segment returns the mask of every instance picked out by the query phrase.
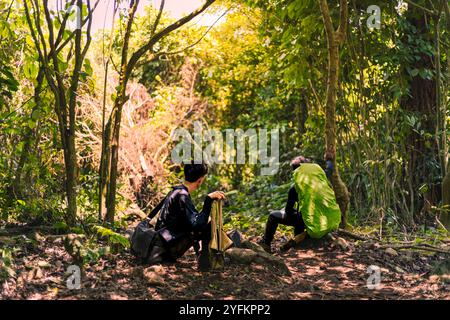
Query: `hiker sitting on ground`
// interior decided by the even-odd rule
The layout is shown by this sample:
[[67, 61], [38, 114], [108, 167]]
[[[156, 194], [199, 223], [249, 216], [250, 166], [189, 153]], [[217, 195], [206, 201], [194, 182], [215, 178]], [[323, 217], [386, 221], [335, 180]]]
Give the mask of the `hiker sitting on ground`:
[[208, 166], [205, 164], [196, 164], [192, 163], [184, 165], [184, 174], [185, 180], [183, 184], [175, 187], [167, 196], [161, 208], [159, 217], [157, 221], [155, 229], [158, 235], [150, 251], [150, 256], [147, 262], [151, 264], [163, 262], [172, 262], [184, 255], [187, 250], [193, 246], [197, 255], [198, 266], [200, 270], [205, 270], [209, 269], [209, 243], [211, 239], [211, 227], [208, 221], [210, 214], [213, 200], [220, 200], [225, 198], [224, 192], [216, 191], [207, 195], [201, 212], [197, 211], [192, 201], [190, 194], [199, 188], [203, 182], [208, 171]]
[[[284, 210], [272, 211], [269, 216], [267, 222], [264, 236], [260, 244], [267, 252], [271, 252], [271, 242], [272, 242], [279, 223], [280, 224], [294, 227], [294, 232], [297, 242], [303, 240], [306, 235], [305, 228], [305, 224], [299, 207], [297, 190], [293, 185], [289, 191], [286, 205]], [[298, 156], [291, 161], [291, 167], [294, 172], [299, 167], [304, 163], [311, 163], [310, 160], [302, 156]], [[325, 172], [328, 179], [330, 179], [333, 171], [333, 165], [332, 158], [329, 153], [325, 154], [326, 166]], [[292, 241], [282, 247], [283, 251], [288, 249], [293, 245]]]

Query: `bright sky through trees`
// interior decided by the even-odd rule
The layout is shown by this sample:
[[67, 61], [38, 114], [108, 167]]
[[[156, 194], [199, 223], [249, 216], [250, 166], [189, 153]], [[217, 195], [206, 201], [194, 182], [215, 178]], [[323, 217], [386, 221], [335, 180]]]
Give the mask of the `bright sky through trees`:
[[[179, 18], [189, 13], [202, 5], [204, 1], [200, 0], [166, 0], [164, 11], [175, 18]], [[94, 14], [93, 26], [92, 27], [94, 33], [105, 26], [105, 28], [110, 28], [112, 20], [113, 5], [114, 1], [112, 0], [101, 0]], [[193, 20], [193, 23], [203, 25], [209, 26], [213, 24], [221, 14], [220, 12], [216, 14], [210, 14], [207, 12]], [[160, 6], [160, 0], [141, 0], [138, 10], [138, 14], [143, 14], [146, 6], [151, 5], [157, 8]], [[224, 21], [223, 17], [220, 21]]]

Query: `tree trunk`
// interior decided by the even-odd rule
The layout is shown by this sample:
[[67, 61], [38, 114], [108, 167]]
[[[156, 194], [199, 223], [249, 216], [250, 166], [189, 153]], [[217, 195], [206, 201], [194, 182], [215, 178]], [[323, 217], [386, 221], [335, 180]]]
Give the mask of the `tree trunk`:
[[[400, 107], [410, 115], [415, 118], [420, 127], [411, 128], [406, 139], [408, 180], [410, 187], [410, 193], [409, 213], [405, 213], [403, 217], [404, 222], [409, 226], [413, 225], [415, 220], [419, 220], [419, 214], [426, 212], [430, 205], [436, 205], [440, 198], [440, 194], [437, 181], [440, 175], [439, 139], [436, 134], [437, 122], [437, 89], [435, 77], [428, 79], [423, 77], [420, 73], [414, 76], [408, 70], [404, 70], [405, 76], [411, 78], [410, 85], [410, 94], [400, 101]], [[423, 10], [412, 7], [408, 10], [407, 20], [415, 28], [417, 33], [413, 38], [419, 38], [431, 44], [433, 41], [430, 35], [431, 31], [429, 27], [430, 20]], [[421, 58], [410, 67], [419, 70], [435, 70], [433, 63], [433, 57], [423, 53], [416, 53]], [[417, 41], [411, 43], [406, 34], [403, 39], [404, 45], [410, 48], [412, 52], [420, 52], [420, 48], [416, 47]]]
[[[443, 168], [446, 168], [445, 172], [445, 176], [442, 183], [442, 203], [445, 210], [441, 217], [441, 221], [450, 233], [450, 163], [448, 160], [448, 147], [447, 140], [448, 138], [446, 134], [447, 130], [446, 125], [446, 106], [448, 106], [450, 101], [447, 93], [443, 98], [442, 108], [441, 115], [441, 129], [443, 132], [441, 152], [443, 152]], [[450, 50], [448, 46], [446, 51], [447, 61], [447, 76], [445, 81], [444, 92], [449, 92], [449, 87], [448, 83], [450, 79], [450, 58], [449, 60]], [[450, 30], [450, 11], [448, 3], [446, 0], [442, 0], [444, 13], [445, 13], [447, 30]]]
[[445, 211], [443, 213], [441, 216], [441, 221], [450, 233], [450, 163], [447, 167], [447, 172], [442, 184], [443, 203], [443, 207]]
[[[106, 204], [107, 208], [106, 221], [113, 224], [115, 215], [115, 206], [117, 183], [118, 166], [119, 156], [120, 129], [121, 125], [121, 118], [123, 106], [127, 99], [125, 91], [126, 83], [119, 84], [122, 88], [119, 96], [116, 100], [114, 108], [116, 110], [114, 119], [112, 137], [111, 149], [110, 172], [106, 198]], [[122, 79], [121, 82], [125, 82]]]
[[[140, 0], [130, 1], [129, 16], [123, 42], [121, 60], [120, 75], [117, 94], [112, 111], [111, 116], [106, 126], [108, 130], [104, 130], [106, 135], [103, 140], [107, 144], [102, 147], [102, 152], [100, 188], [100, 215], [104, 217], [105, 221], [112, 224], [115, 216], [115, 205], [117, 182], [118, 161], [119, 159], [118, 155], [119, 149], [120, 134], [121, 118], [123, 106], [127, 100], [126, 93], [126, 89], [128, 81], [127, 68], [128, 70], [128, 59], [129, 43], [132, 31], [132, 27], [136, 11]], [[106, 209], [106, 214], [103, 215], [103, 209]]]
[[[71, 78], [69, 90], [68, 112], [69, 116], [68, 122], [69, 126], [66, 128], [67, 138], [67, 148], [66, 171], [68, 204], [66, 221], [70, 225], [75, 225], [77, 214], [77, 196], [78, 172], [76, 146], [76, 117], [77, 95], [79, 84], [80, 74], [86, 52], [82, 48], [82, 30], [78, 28], [75, 32], [75, 64]], [[82, 9], [83, 2], [82, 0], [77, 0], [77, 7]], [[90, 31], [88, 31], [88, 37], [85, 49], [86, 51], [90, 42], [89, 36]]]
[[339, 51], [338, 46], [335, 44], [329, 48], [329, 65], [327, 89], [327, 101], [325, 107], [325, 112], [326, 116], [325, 120], [326, 146], [326, 152], [333, 155], [334, 170], [331, 179], [332, 184], [336, 195], [336, 199], [339, 205], [342, 215], [342, 221], [341, 226], [345, 228], [347, 221], [347, 212], [349, 201], [349, 193], [347, 188], [340, 176], [336, 161], [336, 114], [335, 116], [336, 108], [336, 102], [339, 68]]
[[336, 164], [336, 102], [338, 85], [339, 67], [340, 63], [339, 58], [339, 47], [345, 39], [348, 13], [348, 9], [346, 0], [340, 0], [340, 24], [336, 32], [334, 31], [331, 18], [326, 0], [321, 0], [319, 2], [324, 22], [327, 37], [328, 55], [328, 68], [327, 91], [327, 97], [325, 107], [325, 126], [326, 152], [332, 156], [334, 167], [335, 168], [332, 175], [331, 180], [338, 204], [340, 208], [342, 216], [341, 226], [345, 228], [347, 224], [347, 215], [349, 200], [349, 193], [347, 188], [340, 176], [338, 168]]
[[110, 179], [110, 171], [111, 165], [110, 156], [111, 152], [110, 148], [111, 132], [111, 125], [112, 121], [109, 120], [105, 127], [103, 134], [102, 141], [102, 151], [100, 161], [100, 167], [99, 196], [99, 220], [103, 220], [106, 216], [107, 210], [107, 202], [106, 202], [108, 191], [108, 187]]
[[[62, 42], [66, 29], [66, 23], [69, 18], [69, 14], [64, 15], [62, 22], [60, 20], [56, 32], [48, 0], [43, 0], [41, 5], [37, 0], [32, 1], [32, 11], [29, 10], [28, 1], [23, 0], [24, 12], [39, 58], [46, 79], [55, 99], [55, 110], [58, 120], [58, 124], [64, 156], [65, 170], [65, 184], [67, 200], [66, 222], [70, 227], [76, 222], [77, 206], [76, 200], [77, 194], [77, 159], [75, 138], [76, 130], [76, 115], [77, 97], [82, 66], [91, 42], [92, 15], [99, 2], [98, 0], [92, 9], [90, 1], [87, 1], [87, 16], [80, 20], [87, 22], [86, 41], [83, 41], [82, 25], [69, 35], [66, 42]], [[60, 70], [60, 64], [58, 56], [71, 39], [74, 39], [74, 44], [71, 48], [71, 53], [68, 58], [75, 56], [75, 64], [73, 70], [70, 74], [66, 74]], [[76, 6], [83, 12], [83, 0], [76, 0]], [[47, 25], [43, 26], [41, 22], [44, 16]], [[70, 78], [69, 86], [68, 88], [66, 78]], [[44, 35], [49, 35], [47, 39]]]
[[66, 181], [66, 188], [68, 205], [66, 215], [66, 221], [69, 226], [73, 226], [76, 222], [77, 210], [77, 205], [76, 201], [77, 195], [77, 164], [76, 155], [75, 138], [75, 134], [73, 134], [69, 131], [67, 135], [67, 139], [68, 145], [66, 146], [67, 150], [65, 152]]

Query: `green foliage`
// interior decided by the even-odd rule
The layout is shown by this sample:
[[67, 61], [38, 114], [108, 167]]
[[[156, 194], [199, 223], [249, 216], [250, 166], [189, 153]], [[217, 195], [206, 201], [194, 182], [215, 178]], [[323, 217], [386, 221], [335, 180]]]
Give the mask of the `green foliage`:
[[16, 277], [16, 273], [14, 270], [14, 261], [13, 254], [16, 250], [13, 248], [3, 247], [5, 248], [0, 248], [0, 281], [2, 281], [12, 277]]
[[[131, 77], [144, 84], [153, 99], [154, 105], [145, 108], [145, 121], [159, 135], [169, 121], [160, 116], [178, 102], [178, 92], [184, 87], [182, 66], [189, 60], [199, 71], [193, 94], [208, 103], [206, 120], [210, 126], [222, 130], [230, 128], [280, 128], [281, 170], [274, 177], [259, 177], [259, 165], [216, 165], [204, 185], [194, 195], [196, 203], [202, 203], [205, 193], [213, 189], [238, 190], [224, 209], [227, 225], [251, 234], [261, 234], [269, 210], [281, 209], [286, 201], [291, 175], [289, 160], [300, 153], [321, 163], [324, 150], [324, 116], [323, 103], [326, 92], [327, 51], [322, 18], [316, 0], [249, 0], [239, 2], [219, 1], [216, 10], [233, 6], [222, 23], [215, 26], [196, 46], [183, 50], [204, 35], [206, 27], [189, 24], [158, 43], [137, 68]], [[413, 93], [411, 85], [415, 79], [435, 80], [436, 71], [423, 61], [436, 58], [432, 28], [436, 20], [429, 19], [425, 34], [411, 24], [411, 10], [402, 15], [397, 12], [396, 1], [350, 1], [351, 6], [347, 41], [342, 48], [340, 78], [336, 115], [338, 131], [337, 159], [340, 171], [351, 192], [351, 224], [356, 227], [361, 223], [379, 226], [381, 218], [384, 226], [397, 233], [401, 214], [410, 210], [408, 203], [413, 191], [423, 198], [441, 181], [441, 170], [439, 161], [431, 153], [423, 172], [433, 177], [411, 191], [406, 178], [413, 173], [407, 172], [409, 151], [407, 143], [411, 136], [431, 140], [437, 135], [449, 135], [443, 130], [429, 131], [426, 127], [427, 118], [401, 105]], [[113, 248], [128, 248], [128, 240], [116, 231], [126, 226], [126, 219], [118, 220], [110, 229], [98, 225], [98, 165], [95, 159], [99, 149], [86, 136], [100, 137], [101, 124], [93, 122], [94, 116], [84, 114], [87, 104], [100, 100], [98, 90], [103, 85], [99, 65], [102, 57], [103, 37], [95, 37], [88, 59], [83, 60], [80, 94], [86, 98], [77, 108], [77, 144], [79, 148], [80, 168], [78, 175], [78, 225], [71, 230], [64, 221], [65, 199], [65, 170], [58, 118], [54, 110], [55, 100], [45, 79], [38, 84], [39, 65], [36, 51], [22, 12], [14, 6], [8, 11], [10, 1], [0, 1], [0, 182], [0, 219], [6, 222], [38, 222], [56, 226], [59, 232], [75, 231], [102, 236]], [[134, 24], [130, 52], [145, 44], [157, 13], [155, 8], [149, 8]], [[125, 18], [122, 12], [114, 33], [111, 71], [119, 65]], [[380, 5], [383, 13], [381, 30], [370, 30], [364, 26], [368, 15], [365, 10], [371, 4]], [[65, 78], [74, 67], [74, 57], [65, 51], [58, 54], [57, 65]], [[98, 260], [105, 253], [94, 240], [86, 246], [86, 261]], [[167, 160], [164, 166], [172, 170], [165, 180], [170, 184], [178, 184], [183, 174]], [[443, 45], [441, 61], [443, 75], [448, 71], [448, 58]], [[329, 1], [333, 19], [338, 19], [338, 1]], [[125, 209], [133, 200], [119, 194], [120, 209]], [[175, 21], [169, 15], [163, 14], [160, 29]], [[150, 186], [156, 192], [165, 193], [167, 186], [155, 183]], [[448, 30], [442, 30], [443, 44], [448, 35]], [[71, 32], [65, 31], [62, 38], [67, 40]], [[115, 84], [112, 71], [108, 83]], [[187, 115], [187, 121], [193, 120], [196, 115]], [[442, 85], [449, 80], [441, 78]], [[61, 24], [56, 18], [55, 27]]]
[[[261, 235], [264, 230], [268, 215], [271, 210], [279, 210], [284, 208], [287, 198], [288, 190], [292, 185], [290, 182], [279, 185], [274, 185], [269, 177], [257, 177], [251, 182], [247, 183], [240, 189], [238, 193], [229, 197], [228, 203], [224, 208], [224, 223], [227, 228], [240, 230], [247, 235]], [[286, 231], [288, 228], [279, 229]]]
[[128, 238], [112, 230], [102, 226], [97, 226], [93, 228], [96, 230], [96, 231], [98, 235], [107, 239], [108, 242], [113, 245], [118, 245], [124, 248], [129, 248], [130, 244]]
[[83, 260], [82, 261], [83, 265], [89, 265], [98, 263], [99, 260], [108, 256], [111, 252], [111, 250], [109, 246], [103, 246], [99, 245], [96, 241], [88, 241], [86, 244], [81, 247], [80, 254]]
[[[208, 44], [200, 56], [204, 62], [201, 81], [198, 90], [208, 97], [217, 107], [210, 120], [222, 128], [270, 127], [275, 122], [283, 128], [280, 148], [282, 164], [300, 153], [320, 162], [324, 151], [324, 118], [322, 102], [326, 92], [326, 42], [321, 14], [316, 1], [275, 0], [271, 1], [248, 1], [250, 9], [244, 5], [227, 17], [227, 22], [217, 28], [217, 34], [213, 32], [214, 45]], [[408, 16], [399, 14], [394, 3], [361, 1], [351, 3], [348, 41], [343, 47], [340, 90], [337, 103], [338, 151], [338, 162], [344, 181], [348, 183], [352, 198], [351, 212], [375, 222], [382, 214], [388, 223], [399, 224], [401, 219], [410, 209], [407, 204], [410, 191], [401, 173], [408, 164], [407, 140], [413, 131], [425, 139], [432, 139], [422, 124], [424, 116], [406, 111], [400, 104], [401, 100], [411, 95], [411, 81], [415, 76], [431, 81], [435, 75], [433, 70], [422, 66], [425, 58], [434, 58], [435, 53], [432, 32], [422, 33], [412, 26]], [[254, 180], [255, 169], [242, 166], [229, 166], [218, 172], [235, 188], [240, 188]], [[383, 10], [382, 30], [370, 30], [364, 25], [368, 15], [365, 11], [369, 4], [378, 4]], [[430, 153], [427, 170], [434, 177], [427, 182], [440, 183], [439, 164]], [[289, 171], [282, 167], [281, 173], [273, 178], [272, 183], [281, 184], [289, 178]], [[333, 19], [339, 19], [336, 2], [329, 2]], [[420, 190], [428, 192], [432, 188], [429, 183]]]
[[98, 214], [97, 210], [98, 206], [98, 175], [95, 171], [94, 173], [90, 168], [86, 168], [80, 176], [79, 181], [80, 186], [80, 190], [78, 194], [78, 202], [80, 209], [80, 215], [85, 224], [96, 223]]
[[19, 86], [19, 82], [17, 81], [12, 73], [10, 68], [6, 66], [0, 66], [0, 106], [1, 106], [5, 103], [5, 99], [7, 98], [12, 99], [13, 97], [13, 93], [17, 91]]

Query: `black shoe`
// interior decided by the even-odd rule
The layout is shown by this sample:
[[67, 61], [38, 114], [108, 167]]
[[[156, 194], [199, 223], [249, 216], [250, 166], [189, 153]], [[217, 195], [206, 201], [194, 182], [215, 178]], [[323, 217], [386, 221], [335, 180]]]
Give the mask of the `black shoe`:
[[198, 266], [198, 270], [204, 272], [209, 271], [211, 268], [211, 264], [209, 258], [209, 252], [202, 252], [198, 257], [197, 262]]
[[288, 241], [288, 242], [281, 246], [280, 250], [283, 252], [285, 252], [289, 250], [290, 249], [295, 246], [296, 242], [295, 241], [291, 239], [291, 240]]
[[268, 253], [272, 253], [271, 246], [271, 245], [266, 243], [264, 240], [260, 240], [258, 243], [258, 245], [259, 245]]

